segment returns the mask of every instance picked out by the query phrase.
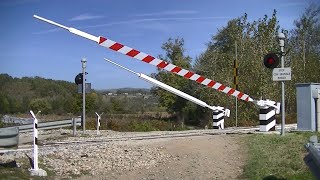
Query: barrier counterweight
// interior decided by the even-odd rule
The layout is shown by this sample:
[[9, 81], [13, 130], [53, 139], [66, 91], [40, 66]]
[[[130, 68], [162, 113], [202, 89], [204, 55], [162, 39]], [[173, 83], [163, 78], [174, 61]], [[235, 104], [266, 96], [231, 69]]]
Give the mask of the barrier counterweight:
[[212, 115], [213, 123], [213, 129], [224, 129], [224, 117], [225, 115], [223, 111], [213, 111], [213, 117]]
[[274, 107], [260, 107], [259, 117], [260, 125], [260, 131], [265, 132], [266, 132], [270, 130], [275, 130], [276, 121], [275, 114], [276, 116], [276, 111]]

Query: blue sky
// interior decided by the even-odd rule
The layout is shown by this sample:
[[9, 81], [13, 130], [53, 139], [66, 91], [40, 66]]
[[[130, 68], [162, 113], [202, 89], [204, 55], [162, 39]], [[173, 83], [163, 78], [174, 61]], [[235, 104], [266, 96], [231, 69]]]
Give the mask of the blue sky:
[[0, 0], [0, 18], [1, 22], [0, 33], [0, 73], [6, 73], [14, 77], [37, 76], [58, 80], [63, 80], [74, 82], [74, 78], [81, 70], [81, 58], [85, 57], [87, 61], [87, 82], [92, 83], [92, 89], [104, 89], [128, 87], [145, 88], [150, 88], [151, 84], [140, 79], [134, 75], [106, 62], [103, 58], [108, 58], [137, 72], [149, 74], [157, 71], [155, 67], [104, 48], [93, 42], [82, 38], [33, 18], [35, 14], [67, 26], [73, 27], [96, 36], [102, 36], [154, 56], [164, 53], [161, 48], [162, 44], [170, 38], [182, 37], [185, 41], [186, 54], [194, 59], [206, 49], [206, 44], [217, 31], [226, 25], [229, 20], [248, 14], [249, 21], [257, 20], [265, 15], [271, 16], [274, 8], [276, 9], [280, 27], [289, 30], [293, 28], [293, 21], [298, 19], [310, 2], [319, 1], [285, 0], [225, 0], [221, 1], [215, 0], [163, 0], [159, 1], [145, 0], [118, 0], [114, 1], [108, 0], [76, 0], [57, 0], [53, 1], [45, 0]]

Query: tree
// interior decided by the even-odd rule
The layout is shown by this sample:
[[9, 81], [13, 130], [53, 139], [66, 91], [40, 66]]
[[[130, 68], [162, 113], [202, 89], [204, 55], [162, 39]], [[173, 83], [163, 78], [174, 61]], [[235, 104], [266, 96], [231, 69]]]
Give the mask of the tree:
[[296, 90], [295, 83], [305, 83], [320, 82], [320, 5], [314, 4], [310, 4], [310, 5], [301, 16], [301, 17], [294, 22], [295, 28], [289, 33], [288, 49], [291, 49], [286, 57], [289, 61], [292, 69], [292, 80], [286, 83], [288, 84], [286, 90], [286, 103], [289, 104], [286, 109], [288, 113], [296, 113], [296, 96], [295, 94]]
[[10, 75], [6, 74], [0, 74], [0, 90], [4, 85], [4, 84], [9, 82], [13, 80], [13, 79]]
[[111, 99], [111, 103], [112, 111], [114, 111], [119, 113], [123, 113], [124, 112], [124, 108], [123, 104], [119, 99], [113, 98]]
[[[160, 56], [160, 59], [186, 69], [191, 69], [191, 57], [184, 55], [184, 40], [181, 38], [172, 39], [170, 38], [167, 42], [162, 45], [162, 49], [165, 51], [165, 56]], [[159, 104], [167, 109], [168, 113], [175, 115], [179, 123], [184, 123], [185, 111], [184, 109], [188, 101], [180, 97], [167, 91], [157, 87], [154, 87], [152, 91], [155, 94], [159, 97]], [[190, 81], [165, 70], [158, 69], [158, 73], [153, 75], [156, 79], [175, 88], [180, 90], [186, 93], [190, 93]]]
[[35, 99], [30, 102], [30, 107], [33, 111], [38, 112], [36, 111], [41, 111], [42, 114], [47, 114], [51, 113], [52, 108], [49, 102], [47, 101], [49, 100], [43, 99]]
[[291, 58], [292, 58], [293, 68], [298, 72], [300, 76], [298, 76], [296, 80], [302, 82], [318, 82], [315, 80], [319, 80], [319, 66], [317, 66], [319, 62], [320, 50], [320, 5], [311, 4], [302, 15], [299, 19], [294, 22], [296, 28], [291, 31], [292, 35], [290, 39], [291, 47], [293, 52]]
[[10, 104], [6, 96], [0, 93], [0, 114], [4, 114], [9, 112], [10, 108]]
[[[229, 21], [226, 27], [220, 29], [216, 35], [212, 36], [211, 40], [208, 44], [207, 50], [199, 56], [195, 63], [194, 68], [198, 73], [225, 85], [232, 87], [233, 85], [233, 62], [235, 58], [235, 45], [237, 43], [239, 68], [239, 83], [240, 91], [245, 93], [256, 99], [261, 97], [265, 99], [278, 99], [279, 92], [274, 89], [278, 89], [278, 85], [271, 80], [271, 71], [265, 68], [262, 62], [264, 55], [273, 51], [277, 52], [279, 48], [278, 47], [277, 35], [280, 28], [276, 16], [276, 12], [275, 10], [270, 19], [266, 14], [263, 18], [251, 23], [247, 21], [247, 14], [241, 17]], [[229, 108], [234, 107], [234, 102], [231, 98], [220, 92], [212, 90], [202, 86], [198, 86], [196, 93], [200, 99], [207, 99], [210, 104], [222, 106]], [[257, 112], [255, 107], [250, 103], [239, 101], [239, 115], [243, 119], [257, 119]], [[205, 116], [209, 117], [209, 112], [206, 111]]]

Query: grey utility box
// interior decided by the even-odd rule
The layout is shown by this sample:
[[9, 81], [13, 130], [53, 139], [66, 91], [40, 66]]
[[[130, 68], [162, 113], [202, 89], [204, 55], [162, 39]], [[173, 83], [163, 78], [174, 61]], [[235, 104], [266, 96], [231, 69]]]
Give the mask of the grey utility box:
[[313, 92], [317, 91], [317, 89], [320, 89], [320, 83], [297, 83], [296, 86], [296, 90], [297, 100], [296, 98], [297, 104], [297, 130], [308, 131], [316, 131], [316, 102], [313, 96]]

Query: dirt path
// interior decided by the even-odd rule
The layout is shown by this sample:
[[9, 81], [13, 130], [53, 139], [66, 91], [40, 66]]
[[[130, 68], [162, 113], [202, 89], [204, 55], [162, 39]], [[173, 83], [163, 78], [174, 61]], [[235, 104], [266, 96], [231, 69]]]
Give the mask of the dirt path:
[[181, 179], [185, 180], [192, 179], [239, 179], [242, 172], [246, 156], [244, 150], [241, 146], [241, 135], [216, 135], [212, 136], [207, 136], [189, 137], [169, 139], [147, 143], [147, 146], [160, 147], [167, 153], [172, 155], [174, 158], [155, 167], [147, 169], [136, 169], [131, 171], [109, 172], [93, 177], [83, 176], [78, 179], [113, 179], [126, 180], [130, 179], [134, 180], [147, 179], [173, 179], [171, 180]]

